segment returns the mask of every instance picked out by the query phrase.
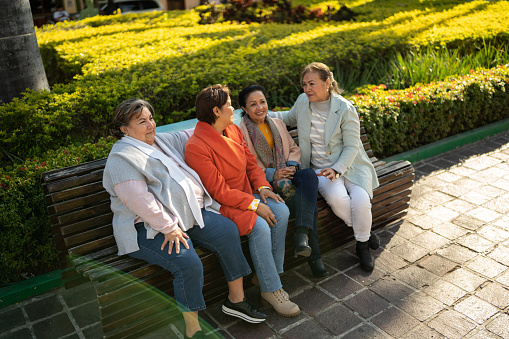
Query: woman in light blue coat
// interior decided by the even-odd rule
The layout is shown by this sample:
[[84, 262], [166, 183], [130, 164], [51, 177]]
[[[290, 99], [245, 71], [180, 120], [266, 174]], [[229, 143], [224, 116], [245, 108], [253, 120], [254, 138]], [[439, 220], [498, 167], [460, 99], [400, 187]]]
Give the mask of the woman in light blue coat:
[[301, 163], [303, 168], [311, 168], [316, 171], [319, 179], [318, 190], [331, 207], [334, 213], [353, 229], [356, 242], [356, 251], [360, 259], [361, 268], [370, 271], [375, 267], [369, 250], [379, 248], [379, 238], [371, 232], [372, 218], [370, 200], [373, 196], [373, 189], [379, 185], [374, 168], [364, 149], [360, 136], [360, 123], [356, 110], [350, 102], [341, 96], [341, 92], [328, 67], [322, 63], [313, 62], [305, 67], [301, 74], [301, 82], [304, 92], [298, 97], [291, 111], [274, 113], [274, 116], [283, 120], [288, 126], [297, 126], [301, 151]]

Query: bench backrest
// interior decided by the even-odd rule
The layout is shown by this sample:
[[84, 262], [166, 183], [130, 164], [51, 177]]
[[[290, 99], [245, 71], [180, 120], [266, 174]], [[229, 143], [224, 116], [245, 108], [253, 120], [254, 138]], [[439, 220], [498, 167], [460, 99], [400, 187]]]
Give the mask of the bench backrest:
[[110, 208], [110, 196], [102, 186], [102, 173], [107, 159], [98, 160], [48, 172], [42, 173], [43, 187], [47, 208], [56, 246], [64, 280], [68, 280], [78, 276], [72, 268], [73, 264], [68, 256], [84, 256], [107, 248], [109, 252], [117, 252], [111, 224], [113, 215]]

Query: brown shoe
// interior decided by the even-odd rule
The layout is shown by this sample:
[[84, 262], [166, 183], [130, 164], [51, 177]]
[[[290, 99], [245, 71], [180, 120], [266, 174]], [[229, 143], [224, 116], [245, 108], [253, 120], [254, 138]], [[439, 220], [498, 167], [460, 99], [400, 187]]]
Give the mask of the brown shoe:
[[294, 303], [289, 300], [288, 295], [282, 288], [274, 292], [261, 292], [261, 297], [262, 305], [267, 307], [272, 306], [277, 313], [282, 316], [287, 317], [294, 317], [300, 314], [300, 308]]

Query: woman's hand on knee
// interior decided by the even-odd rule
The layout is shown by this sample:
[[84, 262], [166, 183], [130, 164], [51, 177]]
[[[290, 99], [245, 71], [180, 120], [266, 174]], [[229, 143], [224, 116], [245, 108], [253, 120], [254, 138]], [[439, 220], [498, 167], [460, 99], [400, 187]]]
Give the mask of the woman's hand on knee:
[[267, 202], [267, 198], [271, 198], [275, 200], [277, 203], [282, 202], [284, 203], [285, 202], [283, 198], [281, 198], [279, 194], [277, 194], [269, 189], [265, 188], [263, 188], [260, 192], [259, 194], [261, 199], [263, 203], [266, 203]]
[[189, 249], [189, 246], [186, 240], [190, 237], [179, 228], [177, 227], [175, 230], [167, 234], [164, 234], [164, 240], [162, 244], [161, 249], [163, 251], [166, 246], [167, 243], [168, 245], [168, 253], [171, 254], [173, 250], [174, 245], [176, 254], [180, 253], [180, 243], [184, 244], [185, 249]]
[[336, 178], [336, 172], [331, 168], [322, 168], [317, 174], [317, 176], [323, 176], [327, 178], [333, 182]]
[[274, 226], [277, 222], [275, 216], [270, 208], [266, 205], [262, 203], [259, 203], [256, 213], [266, 221], [270, 227]]

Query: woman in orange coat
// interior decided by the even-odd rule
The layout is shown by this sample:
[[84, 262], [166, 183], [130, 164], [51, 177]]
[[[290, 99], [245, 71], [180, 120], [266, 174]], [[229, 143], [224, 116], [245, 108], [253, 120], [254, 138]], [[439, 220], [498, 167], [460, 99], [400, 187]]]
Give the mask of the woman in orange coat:
[[246, 145], [241, 131], [233, 122], [233, 109], [228, 88], [221, 85], [215, 85], [201, 90], [196, 99], [196, 114], [198, 121], [194, 133], [186, 144], [185, 159], [188, 165], [198, 173], [204, 185], [214, 199], [222, 205], [220, 212], [234, 221], [238, 228], [240, 235], [247, 235], [251, 256], [260, 286], [262, 302], [265, 306], [272, 305], [277, 313], [283, 316], [292, 317], [300, 313], [299, 307], [289, 300], [289, 296], [283, 289], [279, 276], [283, 271], [286, 230], [288, 223], [289, 211], [282, 198], [273, 192], [255, 158]]

